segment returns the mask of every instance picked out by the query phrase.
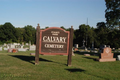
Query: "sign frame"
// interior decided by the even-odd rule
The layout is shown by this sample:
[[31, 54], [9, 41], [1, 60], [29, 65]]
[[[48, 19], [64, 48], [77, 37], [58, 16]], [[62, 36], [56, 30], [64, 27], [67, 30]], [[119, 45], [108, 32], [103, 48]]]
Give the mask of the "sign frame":
[[[40, 43], [39, 43], [39, 54], [43, 54], [43, 55], [68, 55], [69, 54], [69, 39], [70, 39], [70, 32], [58, 27], [50, 27], [44, 30], [40, 30], [40, 41], [39, 41]], [[59, 32], [59, 31], [62, 32], [62, 34], [67, 34], [66, 38], [67, 37], [66, 44], [64, 44], [66, 46], [66, 52], [63, 53], [63, 52], [58, 52], [56, 53], [56, 52], [47, 52], [48, 51], [44, 52], [42, 51], [43, 47], [42, 47], [42, 44], [44, 44], [44, 42], [42, 41], [44, 34], [46, 34], [47, 31], [58, 31]], [[61, 37], [61, 36], [57, 36], [57, 37]], [[59, 44], [62, 44], [62, 43], [59, 43]], [[54, 44], [54, 42], [52, 42]], [[53, 48], [52, 50], [54, 50]], [[52, 34], [52, 33], [51, 34]], [[52, 36], [52, 35], [51, 35]], [[54, 35], [53, 36], [54, 36]], [[56, 35], [55, 35], [56, 36]], [[49, 43], [48, 43], [49, 44]], [[47, 50], [47, 49], [46, 50]]]

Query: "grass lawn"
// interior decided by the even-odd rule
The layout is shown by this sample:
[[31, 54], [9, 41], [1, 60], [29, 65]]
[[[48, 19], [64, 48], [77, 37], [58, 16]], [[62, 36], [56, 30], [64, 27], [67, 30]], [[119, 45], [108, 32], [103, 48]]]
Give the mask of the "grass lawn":
[[35, 53], [29, 51], [25, 52], [9, 53], [5, 51], [1, 51], [0, 54], [0, 80], [120, 80], [120, 61], [110, 62], [101, 62], [95, 61], [95, 58], [98, 58], [98, 56], [85, 56], [81, 54], [83, 53], [75, 53], [75, 56], [72, 56], [72, 66], [70, 67], [67, 66], [67, 56], [61, 56], [59, 55], [55, 56], [51, 56], [39, 55], [39, 65], [34, 65], [35, 61], [35, 57], [30, 55], [30, 53]]

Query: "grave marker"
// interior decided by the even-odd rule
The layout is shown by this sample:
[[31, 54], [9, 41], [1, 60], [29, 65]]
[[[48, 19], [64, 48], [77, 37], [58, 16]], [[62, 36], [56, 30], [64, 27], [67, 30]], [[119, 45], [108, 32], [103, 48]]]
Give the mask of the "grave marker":
[[22, 44], [19, 49], [18, 47], [18, 51], [27, 51], [27, 49], [24, 49]]
[[116, 58], [113, 58], [114, 53], [111, 53], [111, 48], [107, 47], [103, 49], [103, 53], [100, 54], [99, 58], [99, 62], [103, 62], [112, 61], [116, 61]]
[[117, 56], [117, 57], [120, 62], [120, 55]]
[[0, 51], [2, 51], [2, 47], [0, 47]]
[[35, 51], [36, 47], [35, 45], [30, 45], [29, 48], [30, 51]]

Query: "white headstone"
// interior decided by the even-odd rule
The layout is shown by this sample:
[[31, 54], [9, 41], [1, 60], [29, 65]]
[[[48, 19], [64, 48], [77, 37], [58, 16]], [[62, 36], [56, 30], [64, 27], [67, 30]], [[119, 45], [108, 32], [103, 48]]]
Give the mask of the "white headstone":
[[19, 48], [18, 51], [27, 51], [27, 49], [21, 48]]
[[26, 45], [29, 45], [27, 42]]
[[13, 45], [17, 45], [17, 43], [13, 43]]
[[20, 49], [19, 47], [18, 50], [19, 51], [27, 51], [27, 49], [24, 49], [22, 44]]
[[120, 55], [118, 55], [118, 60], [120, 60]]
[[4, 46], [7, 46], [6, 42], [5, 44], [4, 42]]
[[31, 45], [33, 46], [30, 46], [29, 50], [32, 51], [32, 50], [36, 50], [36, 46], [35, 45]]
[[3, 48], [4, 50], [8, 50], [10, 48]]
[[78, 44], [75, 44], [75, 48], [78, 48]]
[[23, 45], [21, 45], [22, 50], [23, 49]]
[[2, 51], [2, 47], [0, 47], [0, 51]]
[[10, 45], [10, 48], [15, 48], [15, 45]]

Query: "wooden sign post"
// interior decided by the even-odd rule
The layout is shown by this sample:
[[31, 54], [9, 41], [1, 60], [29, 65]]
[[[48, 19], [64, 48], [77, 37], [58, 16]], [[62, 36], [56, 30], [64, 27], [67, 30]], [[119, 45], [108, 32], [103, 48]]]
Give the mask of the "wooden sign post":
[[39, 23], [36, 30], [36, 46], [35, 59], [35, 65], [39, 64], [39, 48], [40, 36], [40, 28]]
[[71, 66], [72, 57], [72, 53], [73, 41], [73, 35], [74, 29], [73, 31], [73, 27], [72, 25], [70, 30], [70, 34], [69, 45], [70, 43], [69, 48], [69, 52], [68, 57], [67, 66]]

